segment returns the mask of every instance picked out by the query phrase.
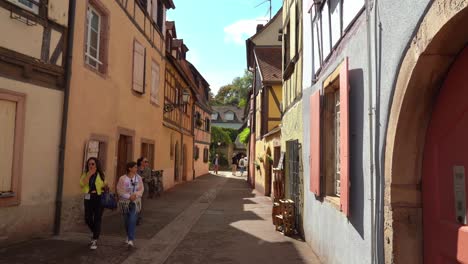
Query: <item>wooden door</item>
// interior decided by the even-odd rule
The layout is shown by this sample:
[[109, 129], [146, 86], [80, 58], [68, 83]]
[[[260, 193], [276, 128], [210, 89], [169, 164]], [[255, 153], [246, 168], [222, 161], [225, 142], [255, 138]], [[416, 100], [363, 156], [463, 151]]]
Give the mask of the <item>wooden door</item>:
[[467, 182], [465, 176], [468, 171], [468, 76], [466, 72], [468, 68], [468, 48], [465, 48], [451, 68], [442, 87], [435, 104], [426, 137], [426, 142], [424, 156], [422, 180], [423, 194], [423, 225], [424, 263], [435, 264], [460, 263], [468, 263], [468, 236], [466, 196]]
[[179, 174], [180, 169], [179, 162], [179, 146], [178, 141], [175, 145], [175, 150], [174, 167], [174, 181], [177, 182], [179, 181]]
[[187, 180], [187, 148], [186, 144], [183, 145], [182, 156], [182, 180], [185, 181]]
[[125, 174], [126, 174], [126, 164], [130, 161], [131, 157], [131, 145], [132, 141], [131, 137], [123, 135], [120, 135], [119, 137], [118, 146], [117, 163], [116, 180], [117, 178], [116, 184], [118, 181], [119, 177]]

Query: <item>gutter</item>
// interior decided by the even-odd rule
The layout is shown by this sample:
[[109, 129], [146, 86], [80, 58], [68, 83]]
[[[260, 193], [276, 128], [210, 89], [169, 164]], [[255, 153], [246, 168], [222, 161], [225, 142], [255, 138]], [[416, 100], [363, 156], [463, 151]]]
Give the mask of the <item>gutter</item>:
[[56, 198], [55, 216], [54, 225], [54, 235], [60, 235], [61, 219], [61, 215], [63, 200], [64, 165], [65, 161], [65, 153], [67, 129], [69, 104], [70, 88], [72, 69], [73, 48], [74, 36], [74, 28], [76, 4], [76, 0], [69, 0], [68, 26], [67, 45], [66, 71], [63, 108], [61, 133], [60, 138], [59, 153], [58, 176]]

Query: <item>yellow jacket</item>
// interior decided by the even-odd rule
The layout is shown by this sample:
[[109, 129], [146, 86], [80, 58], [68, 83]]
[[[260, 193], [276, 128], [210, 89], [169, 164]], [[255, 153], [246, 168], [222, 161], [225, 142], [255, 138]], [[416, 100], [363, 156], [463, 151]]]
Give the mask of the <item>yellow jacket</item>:
[[[99, 173], [97, 173], [97, 177], [95, 183], [98, 196], [99, 195], [101, 195], [103, 187], [106, 185], [105, 181], [102, 179]], [[85, 171], [81, 176], [80, 181], [80, 185], [82, 189], [82, 193], [88, 193], [89, 191], [89, 183], [86, 183], [86, 184], [83, 182], [87, 175], [87, 174]]]

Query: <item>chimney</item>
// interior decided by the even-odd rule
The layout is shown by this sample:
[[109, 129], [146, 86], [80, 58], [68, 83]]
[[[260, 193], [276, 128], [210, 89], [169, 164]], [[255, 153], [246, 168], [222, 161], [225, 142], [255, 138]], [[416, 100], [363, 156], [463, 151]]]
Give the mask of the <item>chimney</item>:
[[256, 31], [257, 34], [264, 26], [263, 24], [257, 24]]

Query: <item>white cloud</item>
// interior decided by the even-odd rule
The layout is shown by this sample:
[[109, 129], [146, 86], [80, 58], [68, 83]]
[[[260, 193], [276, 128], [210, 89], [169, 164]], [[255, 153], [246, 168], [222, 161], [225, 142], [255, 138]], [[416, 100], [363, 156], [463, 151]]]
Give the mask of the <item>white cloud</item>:
[[245, 44], [245, 40], [255, 34], [257, 24], [265, 24], [267, 19], [266, 17], [260, 17], [256, 19], [249, 19], [241, 20], [237, 21], [232, 24], [227, 26], [224, 28], [225, 36], [224, 41], [230, 43], [228, 42], [233, 42], [236, 44], [243, 45]]

